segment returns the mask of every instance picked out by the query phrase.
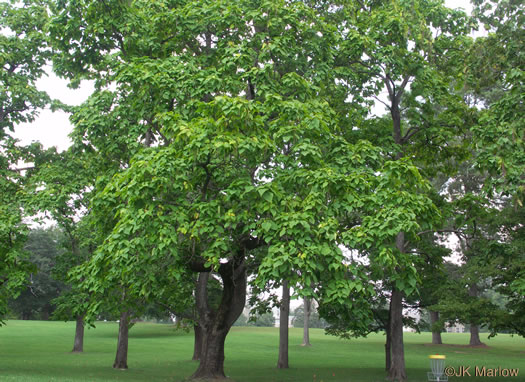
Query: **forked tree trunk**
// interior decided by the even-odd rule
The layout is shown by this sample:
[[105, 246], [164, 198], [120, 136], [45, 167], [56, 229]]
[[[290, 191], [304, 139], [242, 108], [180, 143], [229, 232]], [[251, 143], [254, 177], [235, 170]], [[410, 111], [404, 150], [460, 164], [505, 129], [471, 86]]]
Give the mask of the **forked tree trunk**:
[[83, 315], [79, 315], [76, 319], [76, 326], [74, 342], [74, 346], [72, 352], [83, 352], [84, 329]]
[[406, 374], [404, 354], [403, 331], [402, 292], [395, 289], [392, 292], [390, 313], [391, 341], [391, 363], [388, 374], [388, 378], [392, 381], [406, 381]]
[[441, 331], [440, 329], [436, 329], [435, 330], [434, 325], [439, 319], [439, 312], [435, 311], [429, 311], [430, 317], [430, 322], [432, 329], [432, 344], [442, 344]]
[[195, 325], [194, 326], [194, 350], [192, 360], [200, 360], [200, 358], [202, 351], [202, 344], [203, 338], [202, 331], [201, 327], [197, 324]]
[[206, 286], [210, 276], [209, 272], [202, 271], [199, 275], [196, 291], [196, 301], [199, 325], [201, 327], [202, 343], [199, 366], [191, 378], [196, 379], [225, 379], [224, 368], [224, 346], [226, 337], [231, 327], [241, 314], [245, 304], [246, 292], [246, 269], [244, 263], [244, 250], [237, 258], [221, 265], [218, 271], [223, 283], [223, 290], [219, 306], [216, 311], [209, 306]]
[[304, 298], [304, 313], [303, 334], [303, 341], [302, 346], [311, 346], [309, 338], [309, 323], [311, 312], [312, 301], [308, 298]]
[[279, 352], [278, 357], [277, 368], [281, 369], [284, 368], [289, 368], [288, 359], [288, 338], [289, 330], [288, 326], [289, 318], [290, 296], [290, 291], [287, 280], [283, 280], [282, 289], [282, 298], [280, 308], [280, 314], [279, 337]]
[[128, 367], [127, 363], [128, 343], [129, 321], [129, 312], [125, 311], [121, 313], [119, 324], [119, 330], [118, 337], [117, 350], [114, 365], [113, 363], [113, 368], [120, 369], [127, 369]]

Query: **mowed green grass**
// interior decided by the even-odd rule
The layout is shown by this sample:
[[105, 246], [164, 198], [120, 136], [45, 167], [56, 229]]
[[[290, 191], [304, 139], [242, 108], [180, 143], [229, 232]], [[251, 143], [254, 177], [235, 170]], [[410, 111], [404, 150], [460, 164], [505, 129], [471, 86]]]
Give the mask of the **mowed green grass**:
[[[0, 328], [0, 381], [14, 382], [119, 381], [180, 381], [190, 376], [197, 368], [197, 362], [191, 360], [193, 348], [193, 335], [175, 329], [170, 325], [138, 323], [130, 331], [128, 363], [130, 369], [124, 371], [111, 369], [115, 354], [118, 327], [116, 323], [97, 323], [96, 328], [86, 330], [84, 354], [71, 354], [75, 323], [28, 321], [9, 321], [5, 327]], [[384, 362], [384, 334], [375, 334], [362, 339], [344, 340], [325, 335], [323, 330], [311, 329], [312, 347], [301, 347], [302, 329], [290, 329], [290, 369], [284, 370], [275, 369], [278, 352], [278, 328], [234, 327], [227, 338], [225, 369], [227, 375], [234, 381], [305, 381], [328, 382], [345, 381], [360, 382], [385, 381]], [[409, 382], [426, 382], [430, 354], [446, 354], [448, 365], [470, 367], [471, 375], [475, 366], [491, 368], [520, 368], [519, 377], [452, 377], [449, 381], [525, 381], [525, 339], [516, 336], [500, 335], [492, 339], [483, 338], [488, 348], [473, 348], [461, 346], [468, 343], [468, 334], [443, 334], [443, 340], [449, 345], [437, 346], [427, 345], [431, 340], [430, 334], [405, 333], [405, 354]]]

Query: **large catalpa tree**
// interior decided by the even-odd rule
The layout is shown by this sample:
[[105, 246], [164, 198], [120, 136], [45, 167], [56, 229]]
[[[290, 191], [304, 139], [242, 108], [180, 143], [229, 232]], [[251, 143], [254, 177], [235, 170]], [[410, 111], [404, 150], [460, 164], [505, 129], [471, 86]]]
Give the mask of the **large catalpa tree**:
[[[106, 238], [84, 270], [85, 286], [94, 293], [104, 295], [105, 291], [122, 289], [123, 304], [127, 296], [155, 300], [160, 278], [164, 282], [192, 290], [195, 278], [188, 275], [199, 272], [198, 284], [206, 282], [211, 271], [221, 277], [222, 295], [217, 309], [210, 306], [205, 288], [195, 295], [199, 324], [203, 332], [203, 348], [195, 378], [224, 377], [224, 342], [230, 328], [239, 316], [245, 304], [247, 275], [253, 272], [260, 287], [285, 280], [300, 293], [334, 303], [354, 303], [362, 308], [363, 326], [371, 315], [365, 301], [374, 290], [359, 265], [345, 258], [339, 246], [356, 249], [375, 248], [378, 255], [373, 259], [393, 272], [401, 263], [405, 271], [398, 275], [399, 285], [411, 290], [416, 278], [409, 256], [395, 248], [395, 236], [402, 231], [409, 235], [419, 231], [439, 213], [424, 193], [428, 186], [409, 160], [387, 160], [379, 149], [342, 131], [339, 122], [347, 116], [333, 110], [327, 100], [334, 83], [334, 59], [339, 42], [337, 28], [322, 19], [302, 1], [163, 1], [57, 1], [52, 29], [55, 46], [62, 56], [56, 58], [56, 70], [76, 82], [86, 78], [97, 80], [98, 90], [73, 119], [76, 124], [74, 136], [103, 161], [108, 161], [106, 176], [99, 179], [99, 192], [91, 207]], [[103, 90], [109, 82], [115, 86]]]

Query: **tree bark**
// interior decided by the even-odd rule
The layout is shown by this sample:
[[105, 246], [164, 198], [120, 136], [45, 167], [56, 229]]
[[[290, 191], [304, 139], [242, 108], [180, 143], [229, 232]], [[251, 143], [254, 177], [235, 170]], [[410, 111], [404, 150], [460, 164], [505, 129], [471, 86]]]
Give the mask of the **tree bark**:
[[[398, 381], [402, 382], [406, 380], [406, 372], [404, 354], [403, 331], [403, 303], [402, 305], [403, 296], [402, 292], [393, 287], [390, 304], [390, 314], [389, 318], [390, 322], [391, 348], [391, 364], [388, 373], [388, 378], [393, 381]], [[396, 246], [399, 251], [403, 253], [405, 251], [404, 232], [400, 232], [396, 238]]]
[[113, 368], [120, 369], [127, 369], [128, 367], [127, 363], [128, 343], [129, 319], [129, 311], [125, 311], [121, 313], [119, 324], [119, 328], [117, 348], [116, 356], [114, 361]]
[[471, 324], [470, 327], [470, 340], [469, 345], [472, 346], [479, 346], [486, 345], [482, 342], [481, 341], [479, 335], [479, 326], [474, 324]]
[[200, 363], [197, 371], [193, 374], [192, 378], [197, 379], [225, 379], [226, 377], [224, 373], [224, 359], [225, 361], [224, 348], [225, 340], [229, 330], [228, 330], [215, 327], [203, 332], [203, 348], [200, 359]]
[[79, 315], [76, 319], [76, 326], [74, 342], [74, 346], [72, 352], [83, 352], [84, 329], [83, 315]]
[[194, 326], [194, 350], [192, 360], [200, 360], [201, 355], [202, 351], [202, 345], [203, 339], [202, 328], [197, 324], [195, 325]]
[[[486, 345], [480, 340], [479, 333], [479, 327], [477, 323], [470, 322], [470, 340], [469, 345], [472, 346], [479, 346]], [[478, 297], [478, 290], [477, 285], [474, 283], [470, 285], [469, 290], [469, 296], [476, 298]]]
[[277, 368], [281, 369], [284, 368], [289, 368], [288, 359], [288, 338], [289, 330], [288, 326], [289, 318], [290, 294], [290, 290], [287, 280], [283, 280], [282, 289], [282, 298], [280, 308], [280, 315], [279, 338], [279, 352], [278, 357]]
[[430, 317], [430, 322], [432, 329], [432, 344], [442, 344], [441, 331], [440, 329], [434, 329], [434, 325], [439, 319], [439, 312], [435, 311], [429, 311]]
[[389, 309], [389, 313], [386, 326], [385, 329], [386, 336], [385, 349], [385, 371], [389, 372], [391, 365], [391, 342], [390, 313], [390, 307]]
[[393, 381], [399, 381], [401, 382], [406, 380], [406, 374], [404, 354], [403, 331], [402, 293], [394, 288], [392, 292], [390, 314], [391, 346], [391, 363], [388, 374], [388, 378]]
[[302, 346], [311, 346], [309, 338], [309, 318], [310, 320], [312, 302], [310, 298], [305, 298], [303, 299], [304, 305], [304, 311], [303, 332], [303, 341]]
[[391, 367], [391, 337], [388, 329], [386, 332], [385, 352], [385, 371], [389, 371]]
[[197, 281], [196, 296], [196, 302], [199, 326], [201, 327], [202, 343], [199, 366], [191, 378], [196, 379], [226, 379], [224, 372], [224, 346], [226, 337], [231, 327], [240, 315], [245, 305], [246, 293], [246, 271], [243, 254], [227, 263], [221, 264], [218, 271], [223, 283], [223, 289], [220, 304], [216, 311], [209, 306], [206, 286], [210, 276], [210, 272], [201, 272]]

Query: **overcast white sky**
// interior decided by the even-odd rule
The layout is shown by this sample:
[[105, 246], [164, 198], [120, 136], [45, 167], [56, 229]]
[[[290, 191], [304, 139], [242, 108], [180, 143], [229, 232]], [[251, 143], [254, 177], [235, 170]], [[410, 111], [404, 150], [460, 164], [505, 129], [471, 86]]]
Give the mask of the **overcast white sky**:
[[[56, 146], [61, 151], [67, 148], [72, 142], [67, 135], [71, 132], [72, 127], [69, 121], [69, 117], [66, 113], [58, 111], [53, 113], [48, 109], [41, 111], [36, 121], [30, 124], [21, 124], [16, 127], [14, 136], [19, 139], [24, 144], [28, 144], [34, 141], [40, 141], [45, 148]], [[37, 84], [38, 88], [47, 92], [52, 98], [61, 100], [63, 102], [70, 105], [78, 105], [87, 99], [93, 90], [92, 84], [87, 83], [83, 83], [80, 88], [74, 90], [67, 87], [67, 81], [61, 79], [55, 76], [50, 69], [48, 71], [49, 75], [39, 80]], [[451, 8], [463, 8], [470, 14], [472, 7], [468, 0], [445, 0], [446, 5]]]
[[[15, 129], [15, 137], [21, 140], [23, 144], [27, 144], [33, 141], [39, 141], [47, 148], [55, 145], [61, 151], [67, 148], [71, 143], [68, 134], [72, 131], [72, 126], [69, 121], [69, 114], [61, 111], [53, 112], [49, 109], [41, 110], [38, 118], [32, 123], [26, 123], [18, 125]], [[67, 81], [59, 78], [54, 75], [49, 68], [47, 77], [41, 78], [37, 83], [38, 88], [47, 92], [51, 98], [56, 99], [70, 105], [78, 105], [85, 101], [93, 91], [93, 87], [90, 83], [85, 83], [78, 89], [71, 89], [67, 87]]]

